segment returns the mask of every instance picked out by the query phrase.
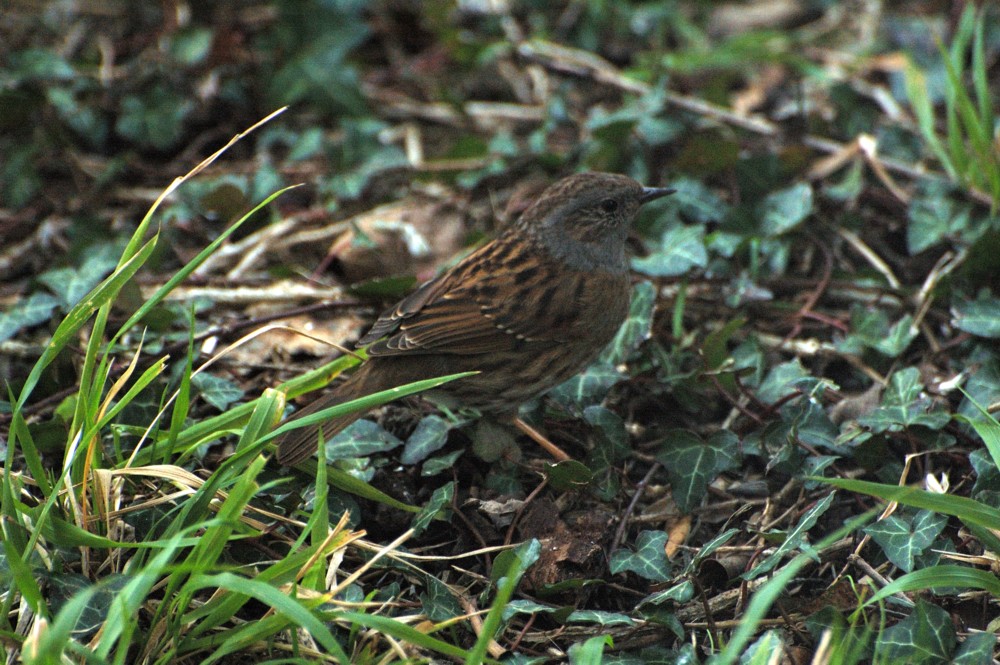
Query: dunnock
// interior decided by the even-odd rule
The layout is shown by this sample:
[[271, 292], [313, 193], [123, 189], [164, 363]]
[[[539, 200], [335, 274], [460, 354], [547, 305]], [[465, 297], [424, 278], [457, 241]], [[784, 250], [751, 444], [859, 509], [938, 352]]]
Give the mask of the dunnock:
[[[613, 337], [627, 315], [630, 291], [625, 242], [629, 227], [641, 205], [670, 193], [672, 189], [644, 187], [630, 177], [605, 173], [581, 173], [564, 178], [546, 189], [503, 233], [446, 272], [429, 281], [380, 316], [358, 345], [368, 345], [369, 359], [344, 382], [297, 413], [295, 418], [362, 396], [428, 378], [476, 370], [478, 374], [447, 383], [434, 391], [435, 398], [489, 412], [501, 418], [513, 418], [519, 405], [570, 378], [587, 366]], [[277, 460], [290, 466], [310, 456], [319, 441], [316, 428], [303, 428], [286, 434], [278, 440]], [[325, 441], [364, 414], [356, 412], [329, 420], [321, 426]]]

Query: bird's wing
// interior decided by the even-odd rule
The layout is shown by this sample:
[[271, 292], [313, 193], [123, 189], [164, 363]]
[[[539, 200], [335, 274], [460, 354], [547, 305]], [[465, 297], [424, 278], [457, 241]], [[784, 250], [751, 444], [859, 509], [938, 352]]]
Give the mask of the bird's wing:
[[[572, 324], [572, 301], [577, 289], [574, 280], [554, 280], [548, 278], [548, 271], [517, 255], [502, 242], [495, 242], [485, 246], [442, 275], [426, 283], [381, 316], [368, 333], [357, 342], [362, 345], [374, 342], [367, 352], [372, 356], [430, 353], [471, 354], [497, 352], [519, 348], [528, 343], [556, 343], [564, 340]], [[575, 291], [562, 297], [555, 291], [568, 287]], [[569, 310], [557, 313], [556, 308]]]

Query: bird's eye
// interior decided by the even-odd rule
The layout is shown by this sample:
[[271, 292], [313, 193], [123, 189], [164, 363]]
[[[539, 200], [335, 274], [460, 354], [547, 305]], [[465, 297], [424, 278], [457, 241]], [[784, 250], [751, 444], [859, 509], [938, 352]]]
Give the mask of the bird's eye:
[[603, 211], [607, 213], [613, 213], [617, 211], [619, 206], [618, 201], [612, 198], [608, 198], [601, 201], [600, 206]]

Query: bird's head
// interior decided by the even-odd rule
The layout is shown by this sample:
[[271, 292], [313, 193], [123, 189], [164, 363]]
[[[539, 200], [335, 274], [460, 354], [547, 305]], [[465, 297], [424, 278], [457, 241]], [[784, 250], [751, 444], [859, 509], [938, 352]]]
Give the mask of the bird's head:
[[673, 189], [646, 187], [624, 175], [595, 172], [585, 172], [563, 178], [546, 189], [522, 214], [517, 224], [522, 230], [539, 239], [548, 251], [579, 269], [603, 268], [608, 269], [623, 269], [625, 264], [625, 241], [629, 228], [641, 206], [645, 203], [671, 193]]

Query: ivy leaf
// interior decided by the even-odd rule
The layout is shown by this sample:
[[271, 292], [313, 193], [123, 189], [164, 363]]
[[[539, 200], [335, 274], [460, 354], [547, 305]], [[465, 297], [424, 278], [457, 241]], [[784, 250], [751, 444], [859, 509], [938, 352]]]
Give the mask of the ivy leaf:
[[599, 404], [607, 394], [609, 389], [625, 377], [623, 373], [613, 366], [606, 363], [597, 362], [584, 371], [551, 390], [548, 395], [557, 402], [570, 408], [582, 409], [588, 406]]
[[330, 6], [318, 12], [317, 16], [305, 20], [312, 23], [301, 31], [309, 38], [295, 45], [294, 55], [269, 78], [268, 85], [272, 103], [295, 105], [308, 101], [338, 115], [362, 116], [367, 109], [361, 90], [357, 69], [348, 59], [349, 53], [367, 38], [370, 31], [366, 24], [354, 13], [342, 10], [339, 6], [347, 3], [324, 3]]
[[462, 614], [462, 608], [453, 593], [444, 582], [432, 575], [425, 575], [420, 578], [424, 581], [426, 591], [419, 596], [424, 614], [433, 621], [441, 622]]
[[593, 443], [586, 459], [587, 466], [593, 471], [595, 477], [590, 487], [602, 501], [611, 501], [621, 489], [621, 480], [619, 475], [611, 470], [618, 464], [630, 456], [631, 450], [624, 420], [613, 412], [601, 406], [589, 406], [584, 411], [584, 418], [593, 428]]
[[696, 589], [693, 583], [689, 580], [685, 580], [664, 590], [652, 594], [640, 601], [639, 606], [657, 606], [669, 602], [677, 604], [683, 604], [688, 602], [695, 597]]
[[526, 599], [513, 599], [504, 607], [502, 617], [505, 622], [514, 616], [521, 614], [534, 614], [538, 613], [551, 614], [557, 612], [560, 608]]
[[447, 454], [430, 458], [425, 461], [421, 468], [421, 476], [428, 477], [435, 475], [453, 467], [456, 461], [465, 451], [463, 450], [457, 450]]
[[28, 48], [8, 54], [8, 60], [6, 64], [7, 74], [12, 81], [26, 81], [37, 80], [41, 81], [60, 80], [70, 80], [77, 74], [72, 66], [58, 54], [56, 49]]
[[874, 344], [873, 348], [888, 357], [893, 358], [900, 356], [917, 336], [919, 332], [911, 315], [907, 314], [891, 326], [886, 337]]
[[320, 190], [325, 194], [329, 193], [341, 198], [353, 199], [360, 196], [373, 178], [386, 170], [404, 166], [408, 163], [404, 151], [395, 145], [385, 145], [380, 138], [381, 133], [388, 129], [388, 125], [372, 118], [361, 118], [357, 119], [343, 119], [340, 124], [343, 131], [343, 139], [339, 149], [339, 154], [335, 155], [336, 173], [320, 184]]
[[120, 135], [134, 141], [141, 146], [154, 148], [158, 150], [168, 150], [180, 140], [188, 117], [194, 109], [193, 102], [164, 84], [158, 84], [141, 96], [133, 95], [125, 97], [115, 128]]
[[651, 336], [653, 315], [655, 310], [656, 290], [653, 284], [647, 281], [643, 281], [636, 284], [632, 291], [628, 316], [612, 341], [600, 356], [600, 360], [611, 365], [615, 365], [626, 362], [634, 351]]
[[[774, 569], [786, 555], [796, 550], [810, 551], [807, 542], [808, 531], [816, 524], [818, 519], [831, 507], [835, 494], [831, 492], [805, 513], [793, 529], [784, 535], [784, 540], [778, 548], [756, 566], [741, 577], [747, 580], [751, 580]], [[769, 533], [782, 533], [773, 531]]]
[[[802, 475], [807, 478], [823, 477], [825, 470], [841, 458], [834, 455], [820, 455], [818, 456], [811, 456], [805, 460], [805, 462]], [[821, 481], [807, 480], [805, 483], [805, 487], [810, 490], [814, 490], [822, 486]]]
[[17, 145], [9, 145], [4, 157], [4, 161], [0, 168], [0, 200], [4, 201], [6, 206], [16, 209], [21, 208], [26, 205], [38, 192], [42, 188], [43, 182], [37, 167], [39, 147], [31, 144]]
[[204, 372], [192, 375], [191, 382], [198, 390], [200, 395], [210, 404], [221, 411], [225, 410], [234, 402], [243, 398], [245, 393], [238, 385], [228, 379]]
[[740, 529], [735, 528], [731, 528], [715, 536], [699, 548], [697, 553], [693, 556], [686, 570], [687, 573], [694, 571], [699, 564], [713, 554], [716, 550], [724, 545], [735, 536], [740, 533]]
[[915, 557], [921, 555], [934, 541], [944, 528], [947, 522], [947, 517], [927, 510], [921, 510], [911, 519], [897, 513], [865, 528], [865, 532], [871, 536], [880, 546], [888, 559], [895, 565], [905, 572], [911, 572], [914, 568]]
[[851, 334], [837, 346], [844, 352], [858, 354], [865, 348], [871, 348], [890, 358], [898, 357], [909, 345], [919, 332], [914, 325], [913, 316], [905, 315], [897, 322], [891, 324], [887, 312], [858, 305], [852, 308], [851, 317]]
[[451, 429], [451, 423], [437, 415], [429, 415], [421, 420], [414, 431], [407, 440], [400, 458], [401, 463], [408, 465], [413, 465], [426, 459], [433, 453], [440, 449], [446, 444], [448, 435]]
[[674, 499], [683, 512], [688, 512], [699, 505], [705, 495], [708, 486], [720, 473], [736, 467], [739, 455], [738, 448], [739, 442], [735, 435], [726, 431], [719, 432], [706, 442], [702, 442], [697, 436], [685, 430], [676, 430], [668, 434], [664, 444], [656, 455], [657, 460], [664, 465], [670, 477]]
[[789, 434], [796, 439], [810, 445], [845, 453], [849, 452], [839, 447], [836, 442], [840, 432], [838, 427], [830, 419], [827, 411], [817, 399], [809, 398], [805, 398], [786, 405], [781, 411], [782, 421], [789, 424], [790, 428]]
[[752, 644], [747, 649], [741, 656], [741, 663], [760, 663], [769, 662], [773, 654], [784, 652], [785, 645], [778, 631], [774, 630], [769, 630], [764, 633]]
[[528, 568], [539, 560], [541, 553], [541, 544], [536, 538], [524, 542], [512, 549], [505, 550], [495, 557], [493, 567], [490, 573], [490, 579], [499, 586], [505, 578], [519, 579]]
[[628, 442], [628, 437], [624, 420], [615, 413], [601, 406], [589, 406], [584, 411], [584, 418], [595, 430], [596, 441], [588, 459], [588, 466], [596, 473], [602, 471], [627, 458], [631, 451]]
[[39, 276], [38, 280], [49, 288], [59, 299], [62, 307], [67, 310], [75, 305], [116, 267], [121, 248], [115, 248], [111, 244], [89, 249], [87, 256], [79, 268], [60, 268], [47, 271]]
[[757, 391], [757, 398], [771, 405], [786, 397], [790, 392], [794, 392], [794, 385], [800, 380], [810, 376], [799, 360], [797, 358], [775, 366], [770, 370]]
[[566, 623], [592, 623], [597, 624], [603, 627], [618, 626], [631, 626], [636, 625], [636, 621], [627, 615], [620, 613], [596, 610], [575, 610], [566, 618]]
[[950, 665], [977, 665], [992, 662], [993, 652], [997, 642], [996, 635], [986, 632], [974, 632], [966, 636]]
[[946, 198], [945, 191], [936, 191], [927, 195], [915, 197], [912, 201], [907, 212], [908, 220], [906, 231], [907, 247], [911, 257], [935, 245], [950, 235], [954, 235], [969, 226], [970, 209], [966, 206], [956, 211], [954, 204]]
[[51, 86], [45, 91], [46, 99], [56, 112], [60, 120], [70, 127], [77, 136], [89, 146], [99, 149], [105, 144], [110, 126], [103, 115], [94, 108], [80, 102], [86, 98], [77, 85], [70, 84], [65, 86]]
[[933, 430], [941, 430], [952, 418], [947, 411], [933, 402], [929, 396], [923, 394], [923, 386], [920, 380], [919, 370], [914, 367], [909, 367], [892, 374], [889, 385], [883, 393], [881, 405], [868, 414], [857, 419], [859, 424], [875, 432], [898, 431], [910, 426], [921, 425]]
[[983, 449], [976, 449], [969, 454], [969, 462], [976, 474], [976, 480], [970, 491], [970, 496], [975, 499], [982, 500], [979, 495], [984, 492], [1000, 492], [1000, 471], [987, 450]]
[[956, 638], [951, 618], [947, 612], [922, 600], [918, 600], [913, 612], [910, 616], [897, 624], [884, 630], [878, 638], [875, 647], [875, 661], [889, 663], [906, 663], [910, 665], [927, 665], [952, 662], [951, 657], [954, 650]]
[[580, 488], [589, 484], [593, 477], [593, 472], [583, 464], [575, 460], [567, 460], [548, 467], [547, 475], [553, 488], [561, 492]]
[[768, 237], [774, 237], [790, 231], [806, 219], [813, 209], [813, 194], [811, 186], [806, 183], [797, 183], [791, 187], [771, 193], [763, 201], [760, 212], [761, 226], [762, 233]]
[[[980, 346], [969, 355], [964, 363], [966, 367], [977, 367], [976, 371], [970, 373], [963, 389], [965, 395], [957, 411], [959, 415], [973, 421], [980, 419], [982, 415], [980, 405], [991, 404], [1000, 399], [1000, 355], [990, 350], [985, 346]], [[998, 465], [1000, 465], [1000, 455], [998, 455]]]
[[972, 301], [966, 300], [958, 300], [953, 309], [953, 322], [956, 327], [965, 332], [982, 337], [994, 339], [1000, 338], [1000, 299], [991, 298]]
[[50, 603], [54, 612], [58, 612], [80, 593], [88, 589], [94, 590], [86, 604], [79, 613], [73, 631], [77, 636], [91, 636], [106, 623], [110, 609], [120, 594], [126, 593], [126, 589], [132, 582], [132, 577], [128, 575], [113, 573], [102, 578], [98, 585], [84, 576], [73, 573], [58, 573], [44, 576], [50, 595]]
[[631, 571], [648, 580], [656, 582], [663, 582], [669, 580], [671, 565], [666, 556], [665, 548], [667, 543], [667, 534], [662, 531], [647, 530], [640, 533], [636, 541], [636, 550], [632, 552], [626, 549], [619, 549], [612, 554], [609, 564], [610, 571], [614, 574], [627, 571]]
[[436, 489], [427, 503], [423, 508], [414, 518], [412, 524], [412, 528], [416, 534], [423, 532], [432, 521], [445, 513], [450, 509], [454, 497], [456, 482], [452, 481]]
[[730, 207], [726, 203], [699, 180], [688, 178], [682, 178], [670, 183], [676, 192], [663, 200], [667, 209], [676, 211], [674, 218], [679, 220], [683, 219], [701, 225], [724, 220], [729, 213]]
[[679, 276], [696, 267], [701, 268], [707, 266], [708, 258], [704, 241], [705, 227], [677, 225], [664, 232], [659, 243], [659, 247], [648, 256], [632, 258], [632, 268], [641, 273], [653, 277]]
[[11, 338], [22, 329], [31, 327], [49, 320], [53, 312], [59, 305], [59, 300], [50, 294], [40, 292], [35, 293], [15, 304], [8, 310], [0, 314], [0, 342]]
[[328, 441], [326, 445], [326, 457], [327, 461], [362, 457], [375, 453], [388, 451], [403, 445], [402, 441], [371, 420], [361, 419], [353, 423]]
[[596, 635], [582, 642], [572, 644], [568, 650], [569, 662], [573, 665], [600, 665], [604, 662], [604, 648], [613, 646], [614, 643], [612, 635]]
[[373, 150], [362, 163], [351, 167], [350, 171], [332, 177], [323, 187], [324, 191], [330, 191], [339, 197], [347, 199], [359, 198], [371, 181], [385, 171], [404, 167], [408, 165], [404, 152], [395, 146], [386, 146]]
[[210, 54], [213, 41], [213, 31], [203, 27], [189, 27], [175, 33], [170, 43], [170, 51], [172, 56], [182, 64], [190, 66], [202, 63]]

